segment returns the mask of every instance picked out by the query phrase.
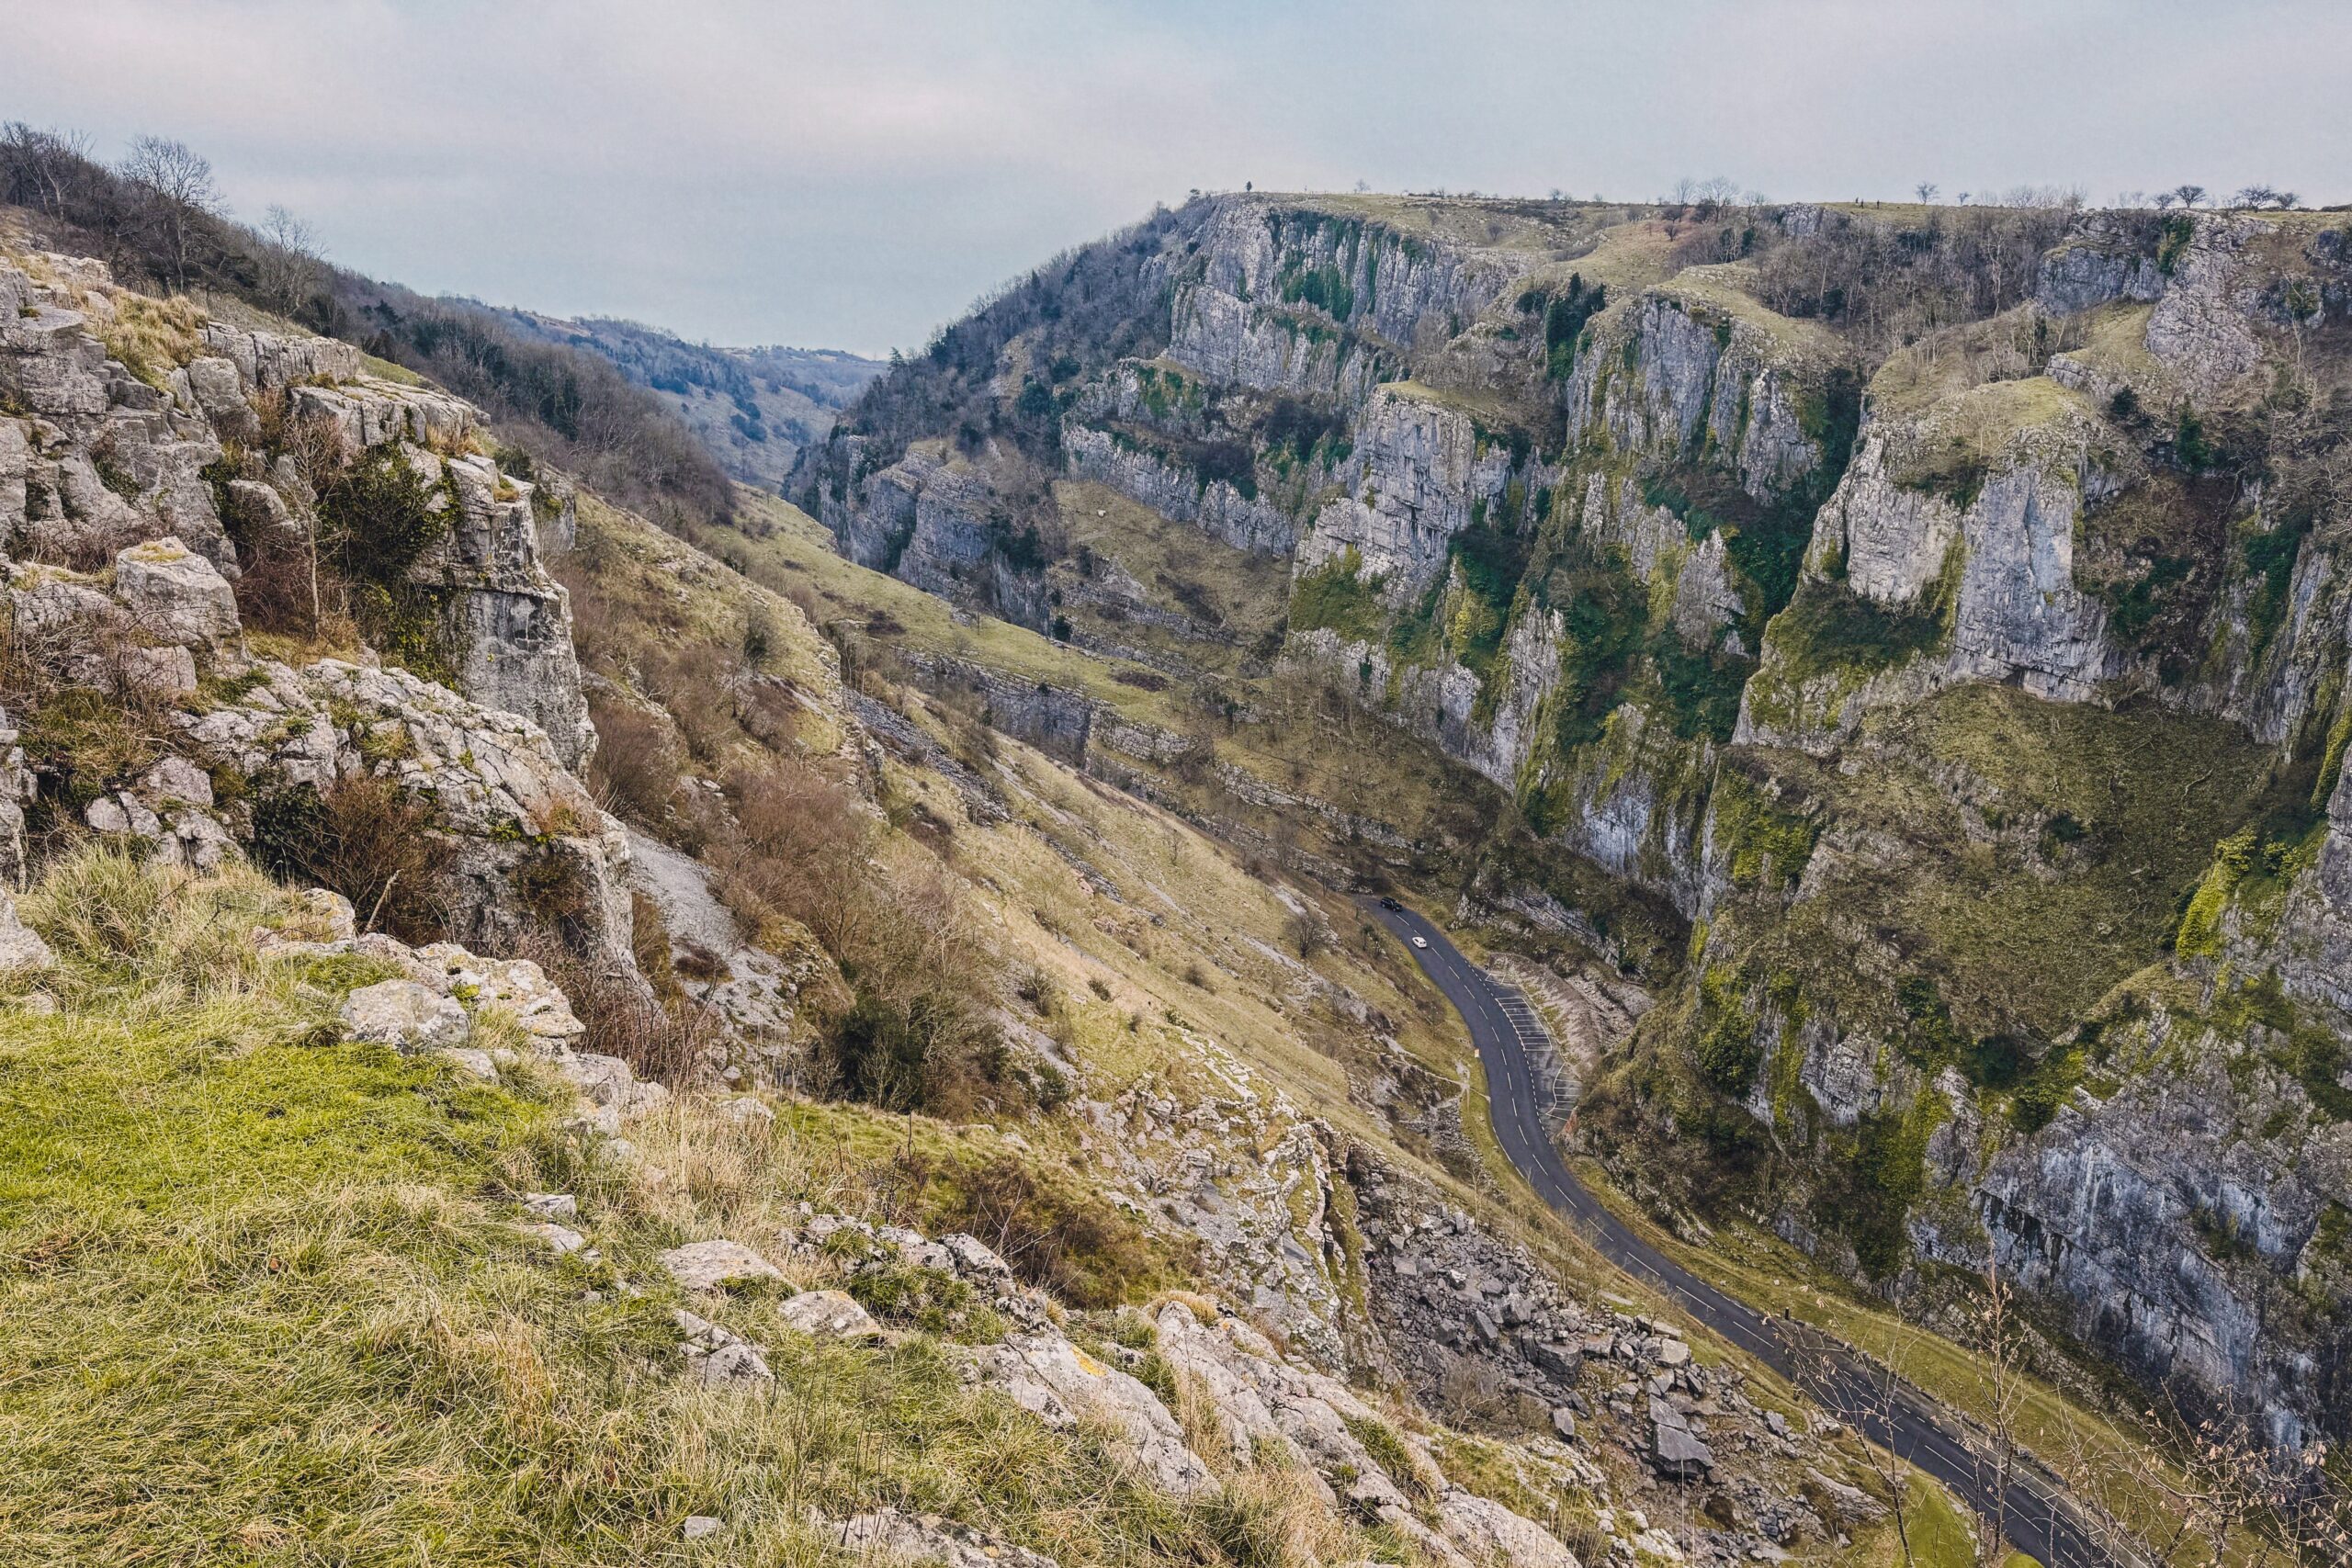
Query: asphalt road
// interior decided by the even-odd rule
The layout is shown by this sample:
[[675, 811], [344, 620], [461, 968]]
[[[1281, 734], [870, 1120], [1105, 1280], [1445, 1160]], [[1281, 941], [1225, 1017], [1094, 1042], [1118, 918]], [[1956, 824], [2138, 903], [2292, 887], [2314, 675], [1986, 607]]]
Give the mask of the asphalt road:
[[[1441, 931], [1416, 912], [1389, 910], [1372, 903], [1371, 913], [1398, 936], [1465, 1021], [1484, 1067], [1494, 1129], [1503, 1152], [1545, 1201], [1568, 1218], [1607, 1260], [1656, 1288], [1713, 1333], [1815, 1392], [1815, 1396], [1874, 1441], [1939, 1481], [1987, 1519], [1997, 1511], [1993, 1465], [1971, 1452], [1960, 1420], [1932, 1398], [1816, 1330], [1760, 1312], [1700, 1279], [1645, 1242], [1594, 1197], [1568, 1169], [1552, 1144], [1528, 1056], [1529, 1047], [1542, 1044], [1540, 1023], [1513, 1021], [1515, 994], [1465, 959]], [[2003, 1514], [2009, 1543], [2052, 1568], [2142, 1568], [2103, 1548], [2056, 1482], [2019, 1460], [2012, 1463]], [[1415, 935], [1427, 942], [1426, 948], [1409, 948]]]

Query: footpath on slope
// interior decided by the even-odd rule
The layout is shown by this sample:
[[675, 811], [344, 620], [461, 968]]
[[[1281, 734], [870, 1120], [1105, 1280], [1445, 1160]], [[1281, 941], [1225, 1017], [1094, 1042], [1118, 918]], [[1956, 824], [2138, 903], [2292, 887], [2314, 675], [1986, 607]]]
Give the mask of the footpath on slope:
[[1984, 1518], [2002, 1517], [2009, 1543], [2051, 1568], [2150, 1568], [2110, 1549], [2061, 1482], [2020, 1451], [2003, 1486], [1997, 1483], [1993, 1461], [1972, 1449], [1962, 1418], [1928, 1394], [1816, 1328], [1759, 1312], [1688, 1270], [1636, 1235], [1571, 1173], [1549, 1138], [1551, 1100], [1530, 1068], [1530, 1048], [1546, 1044], [1541, 1021], [1520, 997], [1468, 961], [1437, 926], [1415, 911], [1386, 908], [1367, 900], [1368, 911], [1397, 936], [1464, 1020], [1485, 1071], [1493, 1131], [1507, 1157], [1546, 1203], [1567, 1218], [1609, 1263], [1656, 1288], [1706, 1328], [1838, 1409], [1863, 1435], [1952, 1489]]

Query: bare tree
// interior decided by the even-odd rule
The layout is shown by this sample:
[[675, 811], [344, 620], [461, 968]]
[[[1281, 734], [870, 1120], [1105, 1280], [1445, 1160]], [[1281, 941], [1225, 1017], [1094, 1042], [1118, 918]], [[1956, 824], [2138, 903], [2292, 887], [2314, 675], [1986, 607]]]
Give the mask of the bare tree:
[[2286, 286], [2283, 302], [2290, 322], [2295, 346], [2297, 372], [2299, 378], [2305, 374], [2304, 339], [2307, 329], [2318, 323], [2324, 312], [2323, 295], [2313, 280], [2308, 277], [2296, 277]]
[[302, 220], [283, 206], [274, 205], [268, 208], [256, 232], [261, 242], [255, 254], [257, 287], [266, 303], [281, 314], [291, 315], [306, 301], [320, 281], [323, 267], [313, 231]]
[[1703, 207], [1720, 208], [1736, 205], [1740, 197], [1741, 187], [1738, 183], [1726, 176], [1719, 175], [1701, 182], [1696, 190], [1697, 200]]
[[2019, 1454], [2016, 1420], [2026, 1393], [2024, 1338], [2016, 1317], [2011, 1288], [2001, 1275], [1997, 1258], [1988, 1256], [1984, 1276], [1984, 1299], [1978, 1307], [1973, 1337], [1981, 1370], [1988, 1382], [1988, 1406], [1984, 1413], [1986, 1441], [1973, 1451], [1982, 1487], [1994, 1498], [1993, 1515], [1979, 1538], [1980, 1562], [1994, 1568], [2007, 1557], [2007, 1537], [2010, 1525], [2007, 1498]]
[[1884, 1490], [1897, 1535], [1901, 1562], [1910, 1568], [1917, 1562], [1910, 1534], [1909, 1468], [1903, 1460], [1870, 1438], [1869, 1433], [1893, 1430], [1898, 1423], [1901, 1382], [1894, 1363], [1908, 1348], [1908, 1341], [1897, 1345], [1889, 1359], [1854, 1355], [1841, 1358], [1826, 1337], [1806, 1325], [1783, 1322], [1783, 1341], [1789, 1349], [1794, 1382], [1815, 1403], [1857, 1430], [1865, 1461]]
[[174, 288], [184, 292], [206, 218], [219, 216], [225, 206], [209, 160], [176, 140], [142, 135], [134, 141], [119, 173], [142, 196], [144, 209], [141, 215], [164, 244], [174, 269]]
[[2109, 1554], [2121, 1561], [2180, 1565], [2184, 1568], [2252, 1568], [2352, 1561], [2352, 1496], [2326, 1472], [2327, 1444], [2319, 1441], [2293, 1453], [2276, 1448], [2234, 1415], [2191, 1417], [2169, 1391], [2163, 1408], [2142, 1413], [2146, 1427], [2177, 1434], [2165, 1462], [2155, 1461], [2143, 1449], [2098, 1440], [2076, 1429], [2061, 1469], [2069, 1486], [2080, 1496], [2095, 1499], [2128, 1485], [2146, 1495], [2141, 1506], [2130, 1510], [2085, 1509], [2082, 1516]]
[[2179, 205], [2185, 208], [2197, 208], [2203, 203], [2208, 193], [2201, 185], [2188, 183], [2176, 186], [2173, 194]]
[[39, 130], [18, 120], [0, 127], [0, 198], [14, 204], [33, 207], [51, 216], [64, 216], [77, 177], [91, 165], [89, 140], [82, 133]]
[[1923, 205], [1932, 205], [1940, 187], [1934, 182], [1923, 181], [1914, 187], [1918, 200]]

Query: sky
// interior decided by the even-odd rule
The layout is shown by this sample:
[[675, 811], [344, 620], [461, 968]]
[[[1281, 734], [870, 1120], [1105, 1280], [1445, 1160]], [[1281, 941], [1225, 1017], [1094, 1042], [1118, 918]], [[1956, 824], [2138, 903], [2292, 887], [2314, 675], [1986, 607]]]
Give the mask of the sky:
[[911, 349], [998, 282], [1200, 188], [1445, 190], [1652, 199], [1685, 177], [1726, 176], [1775, 200], [1905, 197], [1923, 180], [1950, 195], [2030, 184], [2079, 186], [2096, 202], [2191, 181], [2221, 191], [2263, 182], [2318, 201], [2352, 201], [2352, 7], [2338, 0], [74, 0], [70, 20], [32, 27], [6, 14], [37, 0], [0, 0], [0, 118], [85, 132], [108, 159], [141, 132], [179, 138], [209, 157], [238, 216], [283, 204], [308, 220], [333, 261], [415, 288], [569, 315], [623, 315], [718, 344]]

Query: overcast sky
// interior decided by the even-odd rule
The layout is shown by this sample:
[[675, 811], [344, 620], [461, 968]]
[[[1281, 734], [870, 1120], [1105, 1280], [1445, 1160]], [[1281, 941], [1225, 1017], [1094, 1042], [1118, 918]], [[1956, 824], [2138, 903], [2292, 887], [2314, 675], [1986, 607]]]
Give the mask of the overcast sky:
[[1894, 197], [1928, 179], [1951, 193], [2041, 182], [2081, 186], [2095, 197], [2192, 181], [2224, 190], [2259, 180], [2321, 200], [2352, 199], [2352, 6], [2342, 0], [87, 0], [11, 21], [32, 0], [0, 0], [0, 116], [87, 131], [106, 157], [145, 130], [182, 138], [210, 157], [241, 216], [282, 202], [311, 220], [335, 261], [414, 287], [564, 313], [627, 315], [709, 341], [884, 349], [915, 345], [986, 288], [1052, 254], [1203, 187], [1446, 189], [1648, 198], [1684, 176], [1727, 175], [1776, 199]]

